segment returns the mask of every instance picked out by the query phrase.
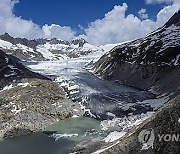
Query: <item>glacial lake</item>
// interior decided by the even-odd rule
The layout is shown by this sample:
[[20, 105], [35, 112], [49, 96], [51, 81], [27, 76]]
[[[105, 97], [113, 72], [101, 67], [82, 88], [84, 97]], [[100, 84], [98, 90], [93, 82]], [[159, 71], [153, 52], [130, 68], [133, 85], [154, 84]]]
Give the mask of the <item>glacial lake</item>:
[[53, 136], [49, 136], [41, 132], [39, 132], [31, 134], [13, 138], [7, 139], [0, 141], [0, 154], [69, 154], [70, 150], [81, 141], [87, 141], [91, 139], [101, 137], [102, 134], [100, 126], [100, 122], [94, 119], [86, 117], [79, 117], [75, 118], [72, 118], [61, 121], [58, 122], [48, 127], [46, 130], [54, 131], [58, 131]]

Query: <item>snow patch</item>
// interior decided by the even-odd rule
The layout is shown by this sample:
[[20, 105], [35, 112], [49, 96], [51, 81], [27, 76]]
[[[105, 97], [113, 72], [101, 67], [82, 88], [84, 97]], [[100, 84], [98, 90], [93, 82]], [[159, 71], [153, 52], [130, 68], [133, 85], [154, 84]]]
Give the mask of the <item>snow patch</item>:
[[79, 92], [79, 90], [74, 90], [76, 91], [70, 91], [70, 93], [71, 95], [76, 94], [80, 93]]
[[78, 118], [80, 116], [74, 115], [73, 114], [72, 118]]
[[35, 53], [33, 49], [24, 45], [20, 44], [16, 44], [17, 48], [20, 49], [25, 53], [32, 52], [30, 53]]
[[4, 74], [4, 77], [8, 78], [7, 77], [18, 75], [17, 74], [17, 73], [13, 71], [9, 74]]
[[18, 83], [17, 86], [19, 86], [26, 87], [30, 85], [27, 81], [26, 83]]
[[162, 97], [154, 99], [145, 100], [141, 102], [137, 102], [137, 103], [149, 105], [155, 110], [156, 110], [160, 107], [171, 98], [167, 97], [169, 96], [162, 96]]
[[175, 66], [179, 65], [180, 57], [180, 53], [179, 56], [178, 54], [174, 63]]
[[11, 85], [6, 86], [1, 90], [0, 91], [0, 92], [12, 89], [13, 87], [12, 83]]
[[2, 40], [0, 40], [0, 47], [7, 49], [9, 49], [14, 45], [12, 43]]
[[66, 134], [53, 134], [49, 136], [52, 137], [53, 137], [55, 141], [57, 141], [62, 138], [74, 137], [78, 137], [78, 134], [70, 134], [64, 133]]
[[6, 86], [1, 90], [0, 91], [1, 92], [12, 89], [16, 87], [20, 86], [24, 88], [24, 87], [31, 86], [28, 82], [24, 83], [19, 83], [15, 86], [14, 86], [11, 84]]
[[68, 90], [71, 91], [72, 90], [79, 89], [79, 86], [78, 85], [75, 85], [68, 87]]
[[145, 114], [143, 113], [139, 115], [131, 115], [127, 117], [119, 118], [114, 118], [111, 120], [105, 120], [101, 121], [101, 126], [102, 130], [113, 130], [111, 131], [118, 130], [122, 130], [126, 132], [127, 132], [134, 126], [136, 126], [140, 124], [145, 120], [150, 117], [155, 113], [153, 112], [148, 112]]
[[85, 109], [84, 112], [89, 114], [91, 116], [89, 117], [96, 118], [96, 116], [95, 115], [91, 113], [90, 109]]
[[127, 132], [123, 131], [122, 132], [114, 131], [112, 132], [105, 138], [104, 139], [105, 142], [112, 142], [118, 139], [119, 139], [124, 136]]

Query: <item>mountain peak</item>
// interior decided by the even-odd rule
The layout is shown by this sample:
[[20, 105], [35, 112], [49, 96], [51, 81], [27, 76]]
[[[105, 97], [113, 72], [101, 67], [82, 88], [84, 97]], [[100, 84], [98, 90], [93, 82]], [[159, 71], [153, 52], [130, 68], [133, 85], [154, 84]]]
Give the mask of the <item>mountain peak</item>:
[[7, 33], [5, 33], [2, 35], [0, 35], [0, 39], [4, 40], [5, 41], [10, 41], [11, 39], [11, 42], [14, 38], [13, 37], [8, 34], [10, 33], [5, 32]]
[[180, 10], [178, 11], [166, 22], [165, 26], [168, 27], [174, 24], [175, 25], [179, 25], [180, 27]]
[[88, 42], [84, 39], [82, 38], [79, 39], [76, 39], [72, 40], [72, 44], [77, 45], [79, 44], [79, 47], [81, 47], [86, 43]]

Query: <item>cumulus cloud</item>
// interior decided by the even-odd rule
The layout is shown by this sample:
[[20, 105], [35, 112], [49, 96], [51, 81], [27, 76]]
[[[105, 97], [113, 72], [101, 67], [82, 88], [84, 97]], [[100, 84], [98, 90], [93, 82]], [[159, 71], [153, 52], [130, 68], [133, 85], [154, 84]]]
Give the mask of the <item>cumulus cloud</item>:
[[160, 10], [158, 14], [157, 15], [157, 19], [156, 23], [158, 27], [162, 26], [166, 21], [167, 23], [167, 21], [174, 13], [180, 9], [180, 2], [179, 0], [179, 4], [175, 3], [171, 5], [167, 6]]
[[24, 20], [20, 18], [22, 17], [16, 17], [13, 13], [13, 9], [15, 4], [19, 2], [20, 1], [14, 0], [1, 0], [0, 5], [0, 26], [1, 24], [0, 32], [1, 34], [5, 32], [7, 32], [11, 34], [13, 36], [17, 37], [21, 37], [32, 38], [32, 37], [36, 38], [40, 36], [41, 37], [43, 37], [43, 35], [42, 31], [39, 26], [35, 24], [30, 20]]
[[30, 20], [25, 20], [20, 17], [16, 17], [13, 13], [13, 11], [14, 5], [18, 3], [20, 1], [16, 0], [0, 0], [0, 34], [7, 32], [11, 35], [15, 37], [24, 37], [29, 39], [44, 38], [51, 38], [55, 37], [61, 39], [70, 40], [75, 37], [75, 32], [69, 27], [62, 27], [59, 25], [55, 25], [53, 24], [49, 26], [48, 25], [44, 25], [42, 28]]
[[[163, 25], [180, 7], [180, 0], [146, 0], [147, 3], [152, 3], [157, 2], [155, 3], [166, 2], [173, 2], [172, 4], [163, 8], [157, 15], [157, 19], [158, 20], [154, 21], [148, 18], [148, 14], [146, 13], [146, 9], [141, 9], [138, 13], [138, 17], [132, 14], [125, 15], [128, 8], [127, 4], [123, 2], [122, 6], [116, 6], [109, 12], [105, 15], [103, 19], [99, 19], [89, 24], [88, 28], [83, 28], [84, 34], [77, 37], [82, 37], [86, 39], [89, 43], [98, 45], [102, 44], [122, 42], [124, 41], [131, 40], [142, 37], [148, 33]], [[0, 34], [7, 32], [11, 35], [15, 37], [23, 37], [31, 39], [42, 38], [54, 38], [54, 37], [65, 40], [71, 40], [76, 37], [76, 32], [71, 29], [70, 27], [66, 26], [62, 26], [54, 24], [50, 25], [45, 25], [41, 27], [30, 20], [25, 20], [20, 17], [15, 16], [13, 12], [14, 5], [18, 3], [18, 0], [0, 0]]]
[[42, 28], [42, 29], [44, 33], [46, 38], [59, 38], [65, 40], [72, 40], [75, 36], [76, 33], [69, 27], [65, 26], [63, 27], [59, 25], [53, 24], [51, 25], [44, 25]]
[[147, 19], [148, 18], [148, 14], [146, 13], [146, 9], [142, 8], [142, 9], [138, 11], [138, 14], [141, 19]]
[[[157, 15], [157, 21], [154, 21], [150, 19], [141, 19], [136, 16], [132, 14], [130, 14], [126, 16], [125, 14], [128, 8], [127, 4], [125, 3], [124, 2], [122, 6], [115, 6], [113, 10], [107, 13], [103, 19], [99, 19], [91, 23], [90, 24], [86, 30], [85, 28], [85, 33], [84, 38], [89, 42], [96, 45], [101, 44], [114, 43], [121, 42], [129, 40], [131, 40], [145, 36], [148, 33], [163, 25], [180, 7], [176, 4], [175, 3], [171, 5], [164, 7]], [[142, 15], [146, 14], [146, 10], [142, 10], [138, 13]]]

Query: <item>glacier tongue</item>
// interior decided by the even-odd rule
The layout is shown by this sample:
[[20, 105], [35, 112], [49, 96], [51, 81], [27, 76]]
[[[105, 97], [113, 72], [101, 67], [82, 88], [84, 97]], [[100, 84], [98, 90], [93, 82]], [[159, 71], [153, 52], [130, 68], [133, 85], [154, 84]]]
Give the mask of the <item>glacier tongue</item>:
[[111, 119], [115, 116], [119, 117], [126, 116], [129, 114], [139, 114], [144, 113], [148, 111], [153, 111], [153, 106], [144, 100], [156, 98], [149, 92], [148, 92], [130, 87], [125, 86], [115, 82], [102, 80], [87, 70], [86, 69], [86, 65], [90, 63], [92, 60], [97, 59], [105, 52], [101, 50], [97, 52], [75, 58], [63, 59], [54, 61], [52, 60], [48, 61], [44, 61], [33, 63], [29, 62], [25, 64], [36, 72], [43, 74], [50, 77], [60, 84], [65, 90], [67, 94], [67, 96], [75, 102], [80, 103], [83, 109], [86, 116], [90, 116], [97, 119]]

